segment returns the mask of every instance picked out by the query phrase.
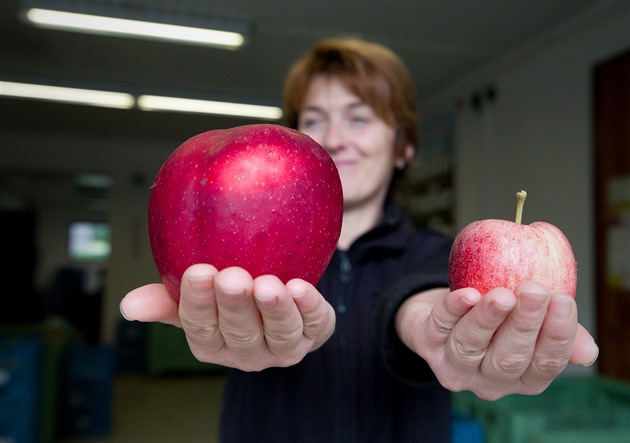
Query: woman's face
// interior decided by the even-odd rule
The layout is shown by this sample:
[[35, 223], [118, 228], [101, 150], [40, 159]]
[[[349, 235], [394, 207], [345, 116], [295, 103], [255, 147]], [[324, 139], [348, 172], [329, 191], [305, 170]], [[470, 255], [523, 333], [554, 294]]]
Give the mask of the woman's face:
[[352, 93], [335, 77], [317, 76], [310, 83], [298, 120], [298, 130], [308, 135], [324, 147], [334, 161], [338, 169], [342, 184], [345, 210], [364, 205], [382, 205], [387, 193], [396, 162], [394, 151], [396, 131], [379, 117], [368, 104]]

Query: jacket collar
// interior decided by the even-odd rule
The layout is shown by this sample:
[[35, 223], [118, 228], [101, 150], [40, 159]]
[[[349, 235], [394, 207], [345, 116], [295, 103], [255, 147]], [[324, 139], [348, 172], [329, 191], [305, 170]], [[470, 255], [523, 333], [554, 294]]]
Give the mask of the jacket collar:
[[348, 251], [348, 255], [360, 258], [382, 253], [395, 254], [404, 251], [408, 243], [409, 238], [413, 235], [414, 229], [411, 221], [396, 201], [390, 198], [385, 203], [382, 217], [378, 224], [371, 230], [367, 232], [360, 237], [353, 243]]

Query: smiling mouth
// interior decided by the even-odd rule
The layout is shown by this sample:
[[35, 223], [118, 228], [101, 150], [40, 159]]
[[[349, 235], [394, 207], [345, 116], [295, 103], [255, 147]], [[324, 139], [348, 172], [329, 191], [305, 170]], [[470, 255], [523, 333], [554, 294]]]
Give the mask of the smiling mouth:
[[343, 167], [351, 166], [355, 164], [356, 162], [353, 160], [343, 160], [335, 159], [334, 162], [335, 164], [338, 168]]

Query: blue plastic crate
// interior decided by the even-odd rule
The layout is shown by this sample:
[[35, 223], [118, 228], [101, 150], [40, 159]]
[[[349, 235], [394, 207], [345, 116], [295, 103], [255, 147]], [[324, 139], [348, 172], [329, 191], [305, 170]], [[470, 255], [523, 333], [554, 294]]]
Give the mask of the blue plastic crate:
[[0, 441], [13, 441], [21, 443], [35, 443], [39, 438], [38, 434], [40, 415], [40, 381], [42, 353], [42, 341], [37, 338], [0, 338]]
[[61, 416], [60, 420], [61, 434], [65, 437], [95, 437], [108, 435], [111, 429], [111, 422], [113, 397], [114, 355], [111, 348], [104, 346], [97, 346], [81, 344], [72, 344], [67, 350], [63, 373], [63, 387], [61, 391]]
[[147, 323], [135, 322], [131, 322], [123, 320], [118, 323], [117, 329], [116, 352], [116, 369], [119, 374], [143, 374], [147, 372], [148, 327]]
[[485, 439], [484, 432], [484, 428], [482, 423], [473, 417], [459, 412], [453, 412], [452, 431], [452, 443], [484, 443]]

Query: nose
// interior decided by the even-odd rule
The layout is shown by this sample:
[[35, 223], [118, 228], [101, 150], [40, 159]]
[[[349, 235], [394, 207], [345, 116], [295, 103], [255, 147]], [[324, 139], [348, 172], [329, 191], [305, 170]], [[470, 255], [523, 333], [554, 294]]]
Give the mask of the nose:
[[321, 145], [329, 152], [335, 152], [343, 148], [345, 139], [344, 134], [343, 126], [339, 123], [334, 121], [330, 121], [322, 135]]

